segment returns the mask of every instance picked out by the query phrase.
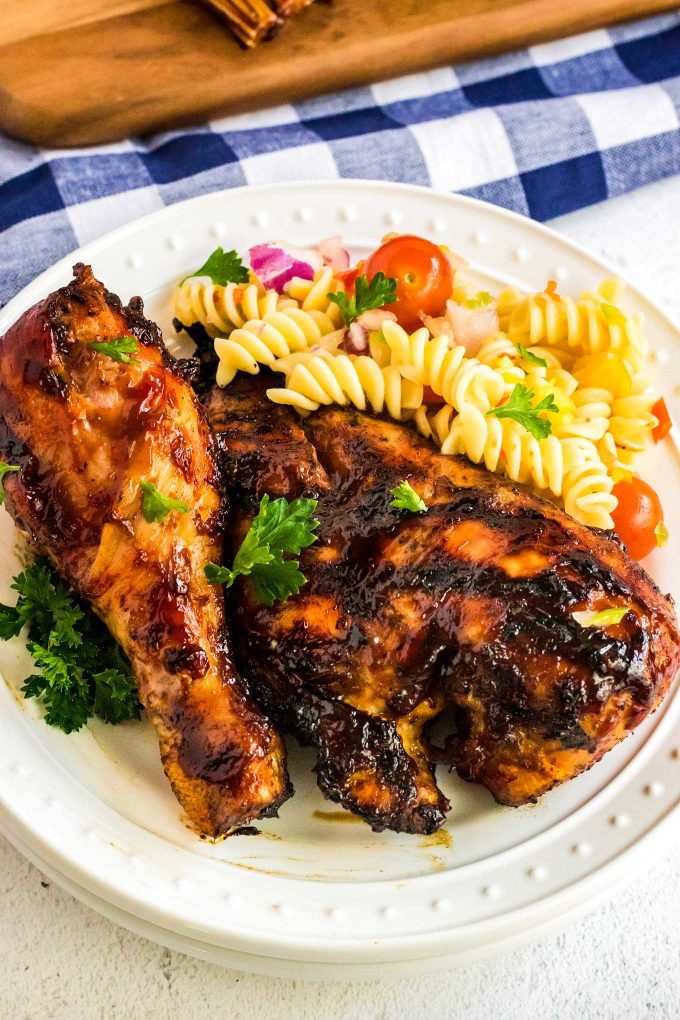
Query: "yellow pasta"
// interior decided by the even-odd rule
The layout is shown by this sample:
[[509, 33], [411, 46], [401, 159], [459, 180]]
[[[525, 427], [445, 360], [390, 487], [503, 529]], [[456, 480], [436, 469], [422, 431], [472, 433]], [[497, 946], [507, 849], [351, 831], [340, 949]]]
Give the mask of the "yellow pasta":
[[573, 518], [589, 526], [607, 530], [613, 527], [612, 514], [617, 505], [617, 499], [612, 493], [614, 482], [607, 469], [598, 456], [590, 457], [581, 450], [569, 470], [565, 472], [565, 478], [563, 488], [563, 499], [565, 511]]
[[482, 363], [508, 371], [508, 363], [519, 369], [523, 376], [528, 370], [549, 379], [556, 377], [561, 371], [568, 371], [574, 363], [573, 356], [558, 349], [539, 345], [524, 347], [528, 354], [545, 362], [545, 367], [538, 366], [519, 351], [518, 346], [503, 333], [499, 332], [484, 343], [476, 356]]
[[489, 365], [494, 368], [503, 367], [503, 362], [509, 362], [511, 366], [519, 362], [520, 355], [516, 345], [503, 333], [498, 333], [484, 342], [477, 354], [478, 359], [481, 363]]
[[539, 441], [513, 419], [490, 418], [474, 405], [467, 405], [456, 415], [444, 407], [435, 415], [428, 415], [425, 408], [417, 410], [414, 421], [421, 434], [436, 441], [444, 454], [461, 455], [495, 473], [500, 473], [517, 482], [531, 484], [539, 490], [561, 497], [568, 512], [576, 519], [592, 527], [612, 528], [611, 514], [617, 502], [611, 494], [613, 482], [593, 443], [577, 439], [561, 440], [553, 434]]
[[417, 409], [413, 418], [414, 423], [420, 434], [426, 438], [431, 439], [440, 447], [450, 432], [452, 423], [456, 413], [453, 408], [445, 404], [435, 412], [423, 404]]
[[292, 298], [280, 296], [273, 290], [265, 291], [257, 281], [244, 285], [229, 283], [225, 286], [215, 284], [207, 277], [191, 277], [176, 286], [172, 299], [173, 317], [185, 327], [200, 324], [212, 338], [229, 335], [234, 328], [243, 327], [247, 321], [262, 318], [281, 308], [293, 307], [297, 304]]
[[403, 379], [398, 369], [392, 366], [382, 368], [369, 356], [352, 357], [345, 355], [311, 354], [297, 362], [286, 379], [285, 387], [268, 389], [267, 395], [273, 402], [292, 406], [303, 412], [315, 411], [322, 405], [336, 404], [343, 406], [351, 404], [360, 410], [370, 409], [376, 413], [385, 411], [396, 420], [402, 420], [404, 411], [416, 409], [422, 404], [423, 387]]
[[[305, 414], [331, 403], [386, 412], [399, 421], [412, 418], [420, 433], [436, 442], [444, 454], [458, 454], [560, 500], [571, 515], [592, 527], [611, 528], [611, 514], [616, 505], [608, 463], [620, 463], [622, 452], [613, 436], [603, 450], [608, 462], [601, 457], [599, 444], [609, 432], [615, 404], [619, 412], [619, 435], [631, 448], [639, 442], [638, 431], [648, 427], [648, 406], [615, 396], [603, 387], [580, 387], [577, 379], [562, 366], [561, 358], [544, 359], [547, 365], [538, 365], [520, 354], [507, 338], [493, 337], [480, 349], [480, 358], [469, 358], [461, 345], [451, 347], [447, 336], [433, 338], [425, 327], [410, 335], [395, 322], [385, 321], [381, 333], [370, 335], [370, 356], [352, 357], [342, 354], [301, 352], [273, 364], [274, 370], [286, 370], [286, 386], [268, 391], [272, 401], [289, 404]], [[515, 420], [488, 416], [487, 412], [507, 398], [517, 381], [530, 390], [537, 401], [550, 394], [559, 411], [551, 415], [552, 434], [539, 440]], [[436, 413], [420, 403], [425, 385], [445, 401]]]
[[658, 424], [658, 420], [652, 412], [652, 408], [657, 399], [655, 394], [644, 393], [614, 399], [611, 406], [610, 432], [616, 446], [618, 457], [629, 464], [634, 463], [634, 458], [645, 450], [652, 438], [652, 431]]
[[605, 389], [589, 388], [574, 388], [571, 395], [573, 412], [559, 415], [553, 426], [553, 434], [562, 438], [570, 437], [587, 439], [596, 443], [608, 432], [613, 400], [612, 394]]
[[642, 327], [641, 315], [625, 313], [615, 302], [621, 298], [622, 287], [619, 281], [605, 280], [596, 292], [586, 292], [577, 300], [567, 295], [545, 292], [527, 295], [509, 287], [499, 295], [497, 309], [501, 328], [513, 342], [527, 346], [541, 344], [587, 353], [610, 351], [621, 352], [637, 363], [647, 354], [647, 346]]
[[447, 337], [431, 338], [428, 330], [423, 328], [410, 335], [395, 322], [387, 321], [382, 326], [383, 337], [390, 351], [390, 362], [400, 370], [405, 379], [426, 386], [458, 411], [469, 399], [487, 410], [496, 405], [509, 390], [508, 385], [500, 373], [474, 358], [468, 358], [466, 350], [462, 345], [450, 347]]
[[315, 272], [313, 280], [302, 279], [298, 277], [293, 278], [286, 287], [286, 293], [298, 303], [306, 311], [320, 311], [327, 315], [334, 324], [334, 328], [339, 328], [344, 324], [339, 307], [328, 299], [328, 294], [344, 291], [344, 286], [335, 276], [331, 267], [327, 266]]
[[219, 359], [216, 381], [221, 386], [228, 385], [239, 370], [254, 374], [259, 373], [260, 365], [272, 366], [276, 361], [292, 353], [308, 349], [316, 344], [326, 334], [333, 330], [333, 324], [323, 312], [308, 312], [296, 306], [266, 312], [261, 318], [250, 320], [233, 330], [228, 337], [215, 339], [215, 350]]

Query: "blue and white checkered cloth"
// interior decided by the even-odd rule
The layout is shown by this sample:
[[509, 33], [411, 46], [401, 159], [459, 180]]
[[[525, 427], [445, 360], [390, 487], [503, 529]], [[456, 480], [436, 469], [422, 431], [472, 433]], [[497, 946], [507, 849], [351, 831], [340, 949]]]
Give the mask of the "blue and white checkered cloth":
[[420, 184], [479, 197], [542, 221], [680, 172], [680, 17], [680, 13], [593, 32], [494, 59], [476, 61], [246, 115], [227, 117], [192, 129], [79, 150], [41, 150], [0, 136], [0, 306], [40, 271], [76, 247], [133, 218], [188, 197], [238, 185], [339, 177], [374, 178]]

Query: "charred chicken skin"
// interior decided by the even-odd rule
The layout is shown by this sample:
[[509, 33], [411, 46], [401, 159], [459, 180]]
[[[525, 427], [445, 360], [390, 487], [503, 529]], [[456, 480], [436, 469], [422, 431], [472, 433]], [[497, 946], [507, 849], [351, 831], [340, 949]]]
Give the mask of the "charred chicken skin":
[[[267, 402], [262, 379], [239, 379], [226, 390], [212, 389], [207, 408], [222, 454], [226, 482], [235, 505], [233, 542], [237, 544], [255, 513], [261, 495], [318, 498], [319, 541], [301, 554], [300, 566], [308, 581], [298, 596], [268, 608], [257, 604], [246, 580], [231, 599], [237, 657], [252, 680], [261, 703], [272, 716], [316, 748], [318, 782], [325, 795], [361, 815], [375, 828], [429, 833], [441, 824], [448, 804], [435, 783], [424, 729], [443, 711], [454, 718], [454, 731], [436, 757], [452, 764], [463, 778], [483, 784], [500, 803], [515, 806], [534, 801], [548, 790], [588, 769], [660, 704], [680, 663], [678, 628], [673, 606], [613, 536], [579, 525], [553, 505], [458, 458], [445, 457], [408, 427], [343, 409], [325, 409], [300, 422], [293, 411]], [[406, 479], [430, 507], [426, 514], [392, 509], [390, 489]], [[626, 607], [620, 624], [582, 627], [573, 612]]]
[[[290, 791], [282, 741], [255, 705], [234, 667], [226, 640], [222, 592], [207, 583], [202, 567], [222, 554], [224, 506], [212, 437], [202, 409], [177, 364], [169, 357], [157, 327], [143, 317], [141, 300], [135, 298], [126, 308], [94, 278], [89, 266], [77, 265], [73, 282], [28, 310], [0, 341], [0, 457], [22, 469], [6, 480], [7, 507], [36, 549], [49, 557], [74, 590], [90, 600], [132, 662], [142, 702], [157, 731], [165, 771], [192, 825], [200, 832], [214, 837], [245, 821], [274, 811]], [[186, 503], [188, 512], [172, 511], [165, 520], [149, 522], [143, 514], [140, 481], [152, 482], [160, 492]], [[89, 345], [134, 336], [137, 347], [132, 363], [117, 362]]]

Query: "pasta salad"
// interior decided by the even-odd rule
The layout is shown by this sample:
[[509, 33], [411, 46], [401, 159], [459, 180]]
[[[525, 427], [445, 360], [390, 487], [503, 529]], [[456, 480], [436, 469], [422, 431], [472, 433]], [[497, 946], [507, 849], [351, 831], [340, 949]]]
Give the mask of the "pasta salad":
[[347, 405], [409, 423], [446, 454], [463, 456], [554, 501], [575, 519], [594, 528], [615, 529], [633, 555], [640, 559], [668, 537], [658, 496], [637, 473], [639, 458], [649, 443], [661, 441], [672, 427], [665, 403], [652, 388], [647, 369], [648, 350], [641, 317], [625, 308], [624, 284], [612, 278], [577, 297], [562, 293], [553, 279], [536, 294], [507, 288], [495, 294], [477, 289], [466, 260], [422, 237], [395, 234], [386, 236], [373, 253], [354, 264], [340, 237], [329, 238], [313, 248], [301, 249], [279, 241], [252, 247], [245, 262], [237, 253], [216, 249], [201, 268], [177, 284], [172, 297], [175, 327], [208, 337], [217, 355], [216, 383], [227, 386], [240, 371], [256, 374], [264, 367], [272, 373], [267, 397], [306, 416], [324, 405]]

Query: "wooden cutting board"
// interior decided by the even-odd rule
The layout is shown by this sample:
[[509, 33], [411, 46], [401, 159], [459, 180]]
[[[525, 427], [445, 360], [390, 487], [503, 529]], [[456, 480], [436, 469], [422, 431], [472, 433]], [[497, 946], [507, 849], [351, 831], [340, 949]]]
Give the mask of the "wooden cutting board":
[[285, 27], [275, 39], [253, 51], [242, 51], [219, 16], [191, 0], [3, 0], [0, 54], [0, 130], [18, 138], [53, 147], [99, 143], [270, 105], [293, 101], [316, 94], [512, 49], [677, 7], [677, 0], [393, 0], [381, 3], [369, 0], [320, 0]]

